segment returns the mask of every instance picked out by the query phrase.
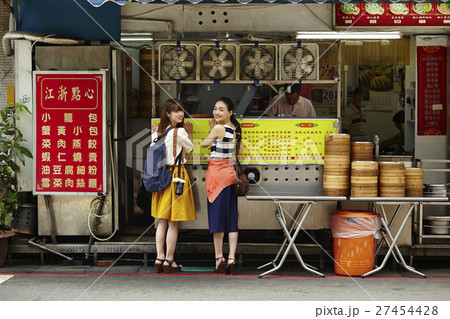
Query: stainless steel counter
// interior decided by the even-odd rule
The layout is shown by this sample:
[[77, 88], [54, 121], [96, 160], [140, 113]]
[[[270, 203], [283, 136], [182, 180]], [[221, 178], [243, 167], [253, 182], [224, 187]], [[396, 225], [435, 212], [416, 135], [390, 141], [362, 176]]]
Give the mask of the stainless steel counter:
[[397, 202], [402, 203], [409, 203], [430, 202], [439, 202], [448, 201], [448, 197], [350, 197], [349, 200], [352, 201], [363, 201], [382, 202], [386, 202], [393, 203]]

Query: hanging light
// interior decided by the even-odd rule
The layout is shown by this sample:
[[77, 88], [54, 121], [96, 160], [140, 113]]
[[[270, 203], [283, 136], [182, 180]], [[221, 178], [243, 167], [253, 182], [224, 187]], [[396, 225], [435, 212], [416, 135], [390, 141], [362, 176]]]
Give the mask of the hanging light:
[[253, 0], [236, 0], [240, 3], [243, 4], [247, 4], [251, 2]]
[[123, 32], [122, 31], [120, 40], [123, 41], [133, 42], [144, 41], [152, 41], [153, 39], [153, 34], [149, 32]]
[[287, 0], [291, 3], [296, 4], [301, 2], [303, 0]]
[[402, 38], [402, 34], [396, 31], [388, 32], [337, 32], [333, 31], [319, 32], [302, 32], [300, 31], [296, 33], [296, 39], [338, 39], [342, 40], [349, 39], [398, 39]]

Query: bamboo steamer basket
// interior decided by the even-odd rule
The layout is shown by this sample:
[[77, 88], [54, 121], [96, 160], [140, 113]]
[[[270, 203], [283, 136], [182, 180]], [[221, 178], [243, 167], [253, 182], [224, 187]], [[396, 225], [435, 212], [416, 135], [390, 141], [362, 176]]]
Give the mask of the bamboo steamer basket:
[[348, 173], [347, 174], [337, 175], [333, 175], [325, 174], [325, 172], [324, 171], [323, 179], [323, 183], [324, 195], [327, 196], [347, 196], [349, 192], [349, 181], [350, 179]]
[[345, 167], [340, 167], [342, 168], [336, 167], [329, 167], [325, 166], [324, 169], [324, 176], [330, 175], [337, 176], [349, 176], [350, 174], [350, 169]]
[[423, 169], [421, 168], [405, 168], [405, 193], [407, 197], [422, 197], [423, 195]]
[[372, 161], [373, 159], [373, 143], [371, 142], [361, 142], [357, 141], [351, 143], [351, 155], [352, 161]]
[[377, 197], [378, 195], [378, 190], [377, 186], [373, 187], [361, 187], [352, 185], [351, 188], [351, 197]]
[[380, 171], [384, 171], [386, 173], [397, 173], [402, 172], [401, 174], [405, 175], [404, 174], [404, 168], [405, 170], [404, 163], [402, 162], [379, 162], [378, 164]]
[[350, 179], [349, 175], [350, 171], [350, 151], [351, 149], [350, 134], [330, 134], [325, 136], [324, 174], [323, 179], [324, 196], [347, 196], [349, 192], [349, 185]]
[[347, 196], [349, 192], [349, 178], [348, 176], [344, 176], [324, 175], [323, 177], [323, 181], [324, 195], [327, 196]]
[[354, 161], [352, 162], [351, 179], [351, 197], [378, 197], [378, 162], [372, 162]]
[[378, 170], [378, 162], [374, 161], [352, 161], [351, 166], [352, 169], [357, 169], [370, 170], [374, 170], [372, 169]]
[[379, 196], [384, 197], [405, 197], [405, 174], [404, 163], [400, 162], [379, 162]]
[[325, 136], [325, 156], [330, 155], [339, 155], [346, 154], [350, 155], [351, 146], [350, 141], [350, 135], [348, 134], [329, 134]]
[[345, 155], [327, 155], [329, 156], [324, 156], [324, 164], [330, 168], [350, 168], [350, 160], [349, 156]]

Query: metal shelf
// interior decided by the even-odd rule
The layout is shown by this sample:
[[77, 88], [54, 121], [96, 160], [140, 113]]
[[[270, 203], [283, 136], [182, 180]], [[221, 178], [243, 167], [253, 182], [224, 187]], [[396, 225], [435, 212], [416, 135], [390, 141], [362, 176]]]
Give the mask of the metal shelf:
[[[257, 84], [270, 84], [274, 85], [285, 84], [292, 84], [292, 81], [288, 81], [276, 80], [267, 81], [261, 80], [262, 81], [246, 80], [225, 80], [216, 82], [213, 80], [182, 80], [178, 81], [170, 80], [158, 80], [154, 83], [161, 84]], [[334, 80], [302, 80], [301, 82], [302, 84], [323, 85], [335, 85], [340, 82], [339, 78]]]
[[433, 235], [429, 234], [431, 235], [422, 235], [422, 238], [441, 238], [450, 239], [450, 235], [441, 235], [435, 234], [437, 235]]
[[419, 220], [418, 227], [418, 232], [419, 244], [423, 244], [423, 239], [426, 238], [430, 238], [439, 239], [446, 238], [450, 239], [450, 235], [428, 234], [423, 234], [424, 229], [424, 225], [423, 220], [424, 220], [423, 211], [423, 205], [441, 205], [446, 206], [450, 205], [450, 201], [445, 201], [443, 202], [421, 202], [419, 203], [418, 212], [418, 222]]
[[[441, 239], [445, 238], [446, 239], [450, 239], [450, 235], [428, 234], [424, 235], [424, 216], [423, 205], [431, 205], [448, 206], [450, 205], [450, 201], [446, 201], [438, 202], [420, 202], [418, 209], [418, 236], [419, 244], [423, 244], [423, 238]], [[443, 172], [447, 174], [450, 172], [450, 168], [429, 168], [425, 168], [426, 164], [445, 164], [446, 167], [450, 164], [450, 159], [421, 159], [421, 166], [424, 172]]]

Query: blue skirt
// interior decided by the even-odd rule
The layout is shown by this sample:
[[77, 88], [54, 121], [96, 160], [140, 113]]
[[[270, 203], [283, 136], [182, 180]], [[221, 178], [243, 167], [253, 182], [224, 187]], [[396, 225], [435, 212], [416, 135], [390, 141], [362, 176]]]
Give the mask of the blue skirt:
[[209, 233], [223, 233], [238, 232], [238, 220], [237, 201], [237, 197], [235, 191], [235, 185], [233, 184], [228, 186], [222, 190], [213, 203], [207, 202], [209, 229]]

